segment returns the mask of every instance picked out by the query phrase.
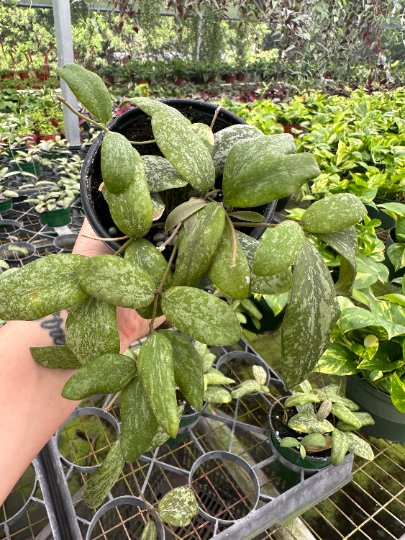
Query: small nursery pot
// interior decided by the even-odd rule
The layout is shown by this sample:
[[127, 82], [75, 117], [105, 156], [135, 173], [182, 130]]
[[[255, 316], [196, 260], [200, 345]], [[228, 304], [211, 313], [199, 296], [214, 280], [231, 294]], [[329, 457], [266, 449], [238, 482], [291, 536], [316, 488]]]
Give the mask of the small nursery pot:
[[[289, 428], [282, 423], [283, 409], [276, 401], [272, 406], [269, 414], [270, 436], [271, 441], [278, 453], [290, 463], [301, 468], [314, 470], [321, 469], [329, 465], [331, 461], [331, 449], [319, 452], [317, 458], [315, 453], [311, 455], [307, 454], [305, 458], [302, 458], [298, 449], [292, 448], [281, 447], [280, 443], [282, 439], [288, 436], [290, 437], [297, 438], [297, 432]], [[284, 402], [288, 396], [280, 398], [279, 402]], [[280, 429], [284, 429], [282, 438], [279, 433]]]
[[236, 74], [236, 80], [240, 81], [240, 82], [244, 81], [245, 75], [244, 73], [240, 72]]
[[62, 235], [55, 238], [53, 242], [53, 245], [57, 248], [61, 250], [66, 250], [71, 251], [73, 248], [78, 237], [78, 235], [76, 234], [65, 234], [67, 235]]
[[[381, 227], [384, 229], [389, 230], [395, 227], [396, 223], [395, 219], [388, 215], [383, 210], [379, 208], [375, 209], [371, 206], [367, 206], [368, 216], [372, 219], [377, 219], [381, 221]], [[377, 197], [373, 200], [376, 205], [386, 203], [391, 203], [394, 201]]]
[[375, 421], [374, 425], [365, 426], [360, 429], [366, 433], [374, 437], [381, 438], [403, 444], [405, 441], [405, 414], [400, 412], [393, 404], [390, 395], [384, 393], [376, 388], [359, 375], [353, 375], [347, 378], [346, 389], [346, 397], [355, 401], [360, 407], [361, 411], [369, 412]]
[[258, 330], [247, 313], [244, 313], [247, 319], [247, 323], [241, 323], [241, 326], [245, 329], [253, 333], [258, 334], [272, 333], [277, 331], [281, 326], [284, 318], [285, 312], [284, 308], [279, 314], [275, 316], [273, 311], [266, 301], [262, 298], [259, 300], [252, 298], [252, 301], [263, 315], [263, 318], [260, 320], [261, 326]]
[[42, 81], [45, 81], [49, 79], [49, 72], [44, 72], [36, 71], [35, 73], [37, 78]]
[[10, 198], [6, 199], [0, 199], [0, 213], [2, 213], [12, 208], [12, 199]]
[[174, 80], [176, 81], [174, 81], [176, 86], [181, 86], [181, 85], [184, 81], [186, 79], [179, 77]]
[[237, 76], [231, 75], [226, 75], [225, 78], [226, 83], [231, 84], [235, 81], [236, 77]]
[[69, 224], [71, 220], [71, 206], [65, 209], [63, 208], [55, 210], [49, 211], [45, 211], [39, 214], [39, 220], [42, 225], [47, 225], [51, 227], [59, 227], [64, 226]]
[[20, 72], [19, 75], [20, 79], [28, 79], [29, 75], [29, 73], [27, 72]]
[[13, 167], [15, 171], [21, 171], [26, 172], [39, 176], [41, 169], [40, 163], [36, 162], [28, 163], [21, 162], [19, 163], [13, 163]]
[[300, 125], [290, 124], [286, 124], [282, 127], [284, 128], [284, 133], [286, 133], [290, 134], [295, 138], [299, 137], [297, 136], [299, 135], [291, 131], [294, 129], [300, 130], [302, 129]]
[[[28, 259], [34, 255], [36, 251], [34, 246], [28, 243], [22, 242], [12, 242], [4, 244], [0, 247], [0, 258], [8, 262], [22, 261]], [[26, 254], [22, 253], [18, 251], [14, 251], [7, 249], [11, 246], [19, 247], [25, 249], [29, 252]]]
[[393, 265], [388, 256], [387, 251], [389, 247], [397, 242], [395, 231], [395, 228], [388, 231], [386, 246], [384, 252], [384, 263], [387, 267], [389, 271], [389, 280], [391, 281], [396, 278], [404, 276], [405, 272], [405, 268], [402, 268], [396, 271]]

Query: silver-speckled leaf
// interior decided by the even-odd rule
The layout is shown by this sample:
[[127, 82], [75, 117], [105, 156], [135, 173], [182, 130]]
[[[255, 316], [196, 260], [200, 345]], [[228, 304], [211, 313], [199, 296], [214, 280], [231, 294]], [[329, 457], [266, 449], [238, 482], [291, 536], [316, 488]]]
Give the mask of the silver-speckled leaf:
[[118, 479], [121, 473], [125, 463], [125, 461], [122, 455], [119, 440], [117, 440], [112, 446], [106, 458], [102, 464], [89, 478], [85, 486], [83, 494], [83, 500], [88, 507], [94, 509], [101, 505]]
[[221, 386], [209, 386], [204, 393], [204, 401], [211, 403], [228, 403], [232, 401], [232, 397], [230, 392], [226, 389]]
[[[365, 412], [355, 412], [354, 414], [356, 417], [361, 423], [361, 427], [369, 425], [374, 425], [375, 423], [374, 419], [372, 417], [369, 413]], [[341, 420], [339, 420], [336, 427], [341, 430], [344, 431], [349, 431], [357, 429], [356, 427]]]
[[173, 437], [176, 437], [179, 424], [177, 412], [176, 386], [175, 382], [172, 349], [170, 342], [160, 331], [149, 336], [143, 345], [138, 357], [138, 372], [144, 389], [155, 416], [160, 426]]
[[257, 250], [253, 265], [253, 272], [257, 275], [262, 277], [275, 275], [281, 273], [292, 265], [296, 260], [303, 246], [305, 240], [305, 236], [301, 226], [292, 220], [288, 220], [281, 223], [274, 228], [268, 231], [266, 238], [260, 242], [259, 250]]
[[302, 222], [306, 231], [317, 233], [328, 233], [340, 230], [354, 225], [363, 219], [367, 214], [367, 209], [357, 196], [350, 193], [339, 193], [341, 194], [331, 195], [312, 204], [305, 212], [302, 217]]
[[159, 503], [158, 508], [159, 514], [163, 521], [176, 527], [184, 527], [190, 524], [193, 517], [197, 515], [199, 511], [199, 508], [194, 493], [190, 488], [183, 486], [184, 487], [175, 488], [164, 496]]
[[160, 218], [163, 214], [165, 210], [165, 204], [159, 193], [150, 193], [151, 200], [152, 204], [153, 221], [156, 221], [160, 219]]
[[320, 420], [326, 419], [329, 415], [331, 413], [333, 404], [331, 400], [327, 400], [322, 403], [317, 412], [317, 419]]
[[[153, 438], [149, 448], [148, 447], [147, 452], [150, 452], [156, 448], [164, 444], [170, 437], [170, 435], [168, 434], [159, 426]], [[183, 404], [179, 406], [178, 407], [178, 418], [179, 424], [184, 411], [185, 405]]]
[[291, 418], [287, 426], [296, 431], [307, 433], [325, 433], [332, 432], [334, 429], [333, 425], [328, 421], [326, 419], [321, 421], [317, 419], [315, 414], [303, 413], [299, 413]]
[[339, 395], [327, 389], [326, 390], [322, 389], [315, 389], [312, 391], [319, 396], [322, 401], [329, 399], [333, 403], [338, 403], [344, 406], [353, 412], [358, 410], [359, 406], [354, 402], [343, 396], [339, 396]]
[[193, 214], [208, 204], [204, 199], [190, 199], [190, 200], [180, 205], [173, 210], [166, 219], [165, 228], [166, 232], [170, 230]]
[[194, 339], [212, 345], [229, 345], [237, 342], [240, 338], [241, 330], [239, 322], [234, 312], [228, 304], [216, 297], [202, 290], [189, 287], [172, 287], [163, 294], [162, 309], [169, 321], [180, 330]]
[[32, 356], [36, 362], [44, 367], [55, 369], [79, 369], [82, 365], [81, 363], [67, 345], [63, 345], [61, 346], [35, 347], [31, 347], [30, 350]]
[[202, 358], [189, 339], [179, 333], [167, 330], [160, 331], [169, 341], [172, 347], [173, 355], [173, 360], [175, 380], [187, 402], [196, 409], [201, 410], [203, 403], [204, 384], [203, 373], [203, 362]]
[[336, 417], [348, 424], [354, 426], [354, 429], [359, 429], [361, 426], [361, 422], [357, 416], [346, 407], [340, 403], [334, 403], [332, 407], [332, 414]]
[[148, 115], [152, 117], [156, 113], [163, 111], [167, 114], [171, 114], [175, 116], [177, 121], [181, 122], [185, 125], [190, 125], [191, 123], [188, 119], [181, 114], [178, 110], [173, 107], [167, 105], [158, 100], [142, 97], [138, 97], [130, 100], [140, 108], [144, 112]]
[[129, 261], [113, 255], [101, 255], [93, 258], [85, 259], [78, 269], [78, 275], [80, 283], [85, 290], [90, 294], [103, 301], [113, 305], [130, 308], [145, 307], [150, 304], [153, 300], [156, 287], [154, 282], [147, 272], [138, 266]]
[[336, 428], [335, 428], [332, 434], [332, 440], [331, 463], [335, 466], [340, 465], [344, 458], [348, 450], [349, 444], [349, 440], [346, 433], [343, 432]]
[[70, 307], [76, 304], [86, 297], [87, 293], [80, 285], [76, 272], [81, 265], [86, 262], [87, 258], [81, 255], [62, 254], [60, 255], [50, 255], [36, 260], [9, 275], [6, 279], [0, 280], [0, 319], [5, 320], [35, 320]]
[[[167, 266], [167, 261], [163, 255], [152, 243], [142, 237], [133, 243], [125, 250], [124, 260], [128, 260], [146, 271], [154, 281], [157, 287], [160, 284]], [[172, 278], [172, 272], [169, 268], [169, 271], [165, 281], [164, 288], [165, 290], [171, 284]]]
[[285, 406], [290, 407], [298, 405], [303, 405], [307, 403], [319, 403], [320, 401], [319, 397], [316, 394], [312, 393], [295, 392], [292, 396], [288, 397], [285, 402]]
[[216, 360], [216, 355], [212, 353], [208, 352], [202, 356], [203, 366], [203, 371], [204, 373], [208, 371]]
[[116, 315], [116, 307], [106, 303], [94, 297], [89, 296], [76, 305], [69, 309], [69, 313], [66, 322], [65, 335], [66, 343], [75, 354], [82, 364], [84, 364], [93, 358], [97, 357], [104, 353], [111, 352], [119, 353], [120, 349], [120, 341], [117, 324]]
[[181, 175], [171, 164], [168, 160], [160, 156], [146, 155], [141, 157], [144, 165], [147, 184], [150, 192], [159, 192], [168, 189], [179, 188], [188, 184]]
[[127, 138], [120, 133], [108, 131], [104, 136], [101, 148], [101, 168], [102, 178], [108, 190], [112, 193], [119, 193], [128, 188], [137, 172], [138, 153], [131, 145]]
[[214, 135], [211, 129], [208, 125], [201, 123], [195, 123], [190, 125], [190, 127], [194, 132], [202, 141], [206, 147], [211, 157], [213, 156], [214, 152]]
[[149, 521], [148, 521], [144, 529], [140, 538], [140, 540], [157, 540], [157, 530], [155, 522], [153, 520]]
[[211, 385], [224, 385], [235, 384], [235, 381], [233, 379], [226, 377], [223, 373], [219, 371], [214, 368], [210, 368], [205, 374], [204, 372], [204, 378], [205, 384], [206, 386]]
[[287, 307], [282, 328], [282, 371], [285, 388], [291, 388], [306, 378], [330, 343], [330, 335], [340, 315], [340, 310], [330, 273], [317, 249], [310, 241], [306, 240], [294, 267], [292, 292], [290, 301]]
[[324, 447], [326, 446], [326, 442], [325, 438], [322, 434], [318, 433], [312, 433], [307, 435], [302, 439], [301, 443], [305, 446], [311, 446]]
[[284, 271], [277, 275], [266, 277], [260, 277], [255, 275], [252, 271], [252, 267], [255, 256], [260, 244], [259, 241], [239, 231], [236, 231], [236, 235], [245, 254], [251, 271], [250, 278], [250, 291], [259, 294], [265, 294], [269, 295], [276, 294], [281, 294], [290, 290], [292, 286], [292, 273], [290, 269]]
[[253, 380], [246, 380], [241, 383], [237, 389], [231, 391], [232, 399], [239, 399], [246, 395], [259, 392], [262, 393], [262, 386], [257, 381]]
[[348, 451], [353, 453], [355, 455], [367, 460], [372, 461], [374, 458], [374, 454], [372, 449], [369, 443], [363, 439], [354, 434], [349, 432], [347, 435], [349, 443]]
[[253, 365], [252, 368], [252, 372], [255, 380], [261, 385], [265, 385], [267, 380], [267, 374], [265, 369], [261, 366], [257, 365]]
[[233, 246], [233, 238], [230, 224], [226, 218], [222, 235], [217, 248], [212, 259], [211, 265], [208, 272], [208, 276], [216, 287], [228, 296], [235, 299], [244, 299], [249, 296], [250, 278], [250, 269], [244, 252], [237, 237], [236, 240], [236, 253], [235, 266], [232, 268]]
[[215, 142], [213, 158], [216, 177], [220, 176], [223, 172], [226, 159], [231, 149], [236, 143], [265, 136], [257, 127], [249, 125], [237, 124], [236, 125], [230, 126], [215, 133], [214, 138]]
[[123, 391], [120, 398], [121, 430], [121, 448], [123, 456], [127, 462], [133, 462], [142, 454], [147, 452], [152, 443], [153, 438], [158, 428], [158, 422], [149, 403], [146, 393], [139, 377], [136, 377], [129, 383]]
[[108, 353], [100, 356], [85, 365], [68, 380], [65, 385], [62, 392], [62, 396], [67, 399], [78, 400], [84, 399], [94, 394], [107, 394], [114, 393], [124, 388], [130, 382], [136, 371], [136, 361], [126, 356], [113, 353]]
[[203, 192], [207, 191], [214, 185], [215, 179], [215, 172], [212, 159], [205, 145], [191, 128], [165, 112], [159, 112], [152, 115], [152, 127], [155, 138], [160, 150], [166, 158], [183, 177], [188, 182], [196, 189]]

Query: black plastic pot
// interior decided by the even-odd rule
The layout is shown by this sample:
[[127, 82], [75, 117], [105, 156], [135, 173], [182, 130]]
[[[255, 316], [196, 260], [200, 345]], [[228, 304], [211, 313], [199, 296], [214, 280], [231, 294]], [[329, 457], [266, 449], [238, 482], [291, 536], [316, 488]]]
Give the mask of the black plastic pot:
[[[377, 219], [381, 221], [381, 228], [388, 230], [394, 228], [396, 224], [395, 219], [388, 215], [383, 210], [378, 208], [377, 210], [370, 206], [367, 206], [368, 216], [373, 219]], [[381, 198], [375, 198], [374, 201], [375, 205], [387, 203], [391, 203], [394, 201], [390, 200]]]
[[253, 298], [251, 299], [256, 306], [263, 315], [263, 317], [260, 322], [261, 324], [261, 328], [257, 330], [248, 313], [243, 312], [247, 319], [247, 323], [240, 325], [245, 329], [253, 333], [258, 334], [272, 333], [277, 331], [281, 326], [284, 318], [285, 312], [284, 308], [276, 317], [273, 311], [264, 299], [262, 297], [259, 301]]
[[361, 430], [371, 436], [401, 443], [405, 443], [405, 414], [400, 412], [392, 403], [390, 395], [386, 394], [379, 390], [369, 383], [359, 375], [353, 375], [347, 378], [346, 389], [346, 397], [355, 401], [360, 407], [361, 411], [369, 412], [376, 424], [363, 427]]
[[395, 229], [392, 229], [388, 232], [386, 245], [384, 253], [384, 263], [387, 267], [389, 271], [389, 280], [391, 281], [396, 278], [404, 276], [405, 272], [405, 268], [402, 268], [396, 271], [393, 265], [388, 256], [387, 251], [389, 247], [397, 242], [395, 233]]
[[[81, 176], [81, 195], [85, 214], [97, 235], [101, 237], [110, 237], [108, 229], [114, 225], [107, 204], [98, 188], [102, 181], [100, 162], [101, 146], [104, 135], [102, 131], [91, 146], [84, 161]], [[137, 108], [130, 110], [111, 121], [108, 125], [109, 129], [120, 133], [130, 138], [138, 134], [137, 130], [142, 124], [147, 136], [146, 140], [154, 139], [151, 127], [150, 117]], [[210, 125], [216, 110], [218, 106], [211, 104], [193, 100], [169, 99], [160, 100], [177, 109], [193, 122], [199, 122]], [[216, 120], [213, 130], [215, 132], [235, 124], [247, 124], [243, 119], [225, 109], [221, 109]], [[259, 212], [265, 216], [265, 222], [270, 222], [276, 203], [274, 203], [251, 209]], [[136, 146], [141, 155], [151, 154], [162, 155], [156, 144]], [[258, 239], [263, 233], [265, 228], [256, 228], [242, 231]], [[111, 249], [116, 250], [122, 245], [123, 241], [107, 243]], [[222, 176], [216, 182], [215, 187], [221, 186]], [[164, 220], [167, 214], [164, 214], [162, 218]]]

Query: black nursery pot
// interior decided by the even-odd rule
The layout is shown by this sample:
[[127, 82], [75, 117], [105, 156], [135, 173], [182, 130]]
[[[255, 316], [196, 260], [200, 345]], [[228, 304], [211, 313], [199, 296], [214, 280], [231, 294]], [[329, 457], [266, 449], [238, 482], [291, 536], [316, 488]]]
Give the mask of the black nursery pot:
[[387, 267], [389, 271], [389, 280], [391, 281], [396, 278], [404, 276], [405, 272], [405, 268], [402, 268], [395, 272], [395, 268], [389, 258], [387, 251], [389, 247], [397, 242], [396, 234], [395, 232], [395, 228], [388, 231], [386, 246], [384, 253], [384, 263]]
[[[371, 206], [367, 206], [368, 216], [372, 219], [377, 219], [381, 221], [381, 227], [384, 229], [389, 230], [395, 227], [396, 223], [394, 218], [393, 218], [387, 214], [380, 208], [375, 209]], [[386, 203], [392, 203], [392, 200], [375, 197], [374, 202], [376, 205]]]
[[272, 333], [277, 331], [281, 326], [284, 318], [285, 312], [285, 308], [277, 315], [275, 316], [273, 311], [266, 301], [262, 298], [259, 300], [252, 298], [252, 301], [263, 315], [263, 317], [260, 321], [261, 325], [261, 329], [257, 329], [250, 317], [248, 313], [244, 313], [248, 322], [240, 325], [245, 329], [253, 333], [258, 334]]
[[[81, 176], [81, 193], [83, 205], [86, 216], [97, 235], [101, 237], [111, 237], [108, 231], [111, 227], [117, 228], [111, 217], [108, 206], [102, 194], [97, 190], [102, 181], [100, 162], [101, 146], [104, 134], [102, 131], [91, 146], [84, 161]], [[111, 131], [119, 132], [132, 141], [138, 141], [154, 139], [150, 117], [138, 108], [134, 108], [109, 122], [108, 126]], [[165, 99], [162, 102], [175, 108], [194, 123], [198, 122], [210, 125], [216, 110], [218, 106], [211, 104], [193, 100]], [[215, 132], [235, 124], [247, 124], [244, 120], [225, 109], [221, 109], [216, 120], [213, 130]], [[265, 217], [265, 223], [270, 221], [277, 201], [251, 209], [260, 213]], [[154, 155], [163, 156], [155, 142], [154, 144], [136, 146], [137, 151], [142, 155]], [[238, 228], [253, 237], [258, 238], [263, 234], [264, 228], [246, 228]], [[117, 250], [124, 243], [120, 242], [107, 242], [110, 249]], [[215, 188], [222, 187], [222, 177], [215, 180]], [[165, 220], [167, 216], [166, 210], [159, 222]], [[179, 194], [186, 187], [175, 191]], [[186, 194], [184, 200], [190, 199]], [[123, 236], [120, 232], [115, 236]], [[159, 193], [164, 196], [167, 192]]]

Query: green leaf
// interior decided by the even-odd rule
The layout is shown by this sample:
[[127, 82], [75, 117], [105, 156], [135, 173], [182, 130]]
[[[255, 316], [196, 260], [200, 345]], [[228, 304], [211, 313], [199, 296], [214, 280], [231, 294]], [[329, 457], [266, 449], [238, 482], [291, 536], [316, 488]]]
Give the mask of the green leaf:
[[342, 256], [341, 261], [339, 279], [335, 286], [336, 292], [337, 294], [350, 296], [352, 291], [356, 275], [357, 234], [354, 226], [352, 226], [342, 230], [324, 234], [317, 234], [318, 238], [330, 246]]
[[364, 328], [370, 326], [378, 326], [379, 323], [375, 317], [371, 312], [361, 308], [355, 307], [351, 308], [348, 308], [343, 311], [340, 320], [340, 324], [343, 334], [349, 331]]
[[363, 439], [354, 434], [349, 432], [347, 435], [349, 442], [348, 451], [364, 459], [371, 461], [374, 459], [374, 454], [372, 449], [369, 443]]
[[403, 218], [399, 219], [396, 225], [395, 232], [396, 238], [400, 241], [404, 242], [405, 240], [405, 217], [401, 217]]
[[232, 399], [239, 399], [246, 395], [258, 392], [262, 393], [262, 385], [255, 380], [244, 380], [239, 386], [239, 387], [231, 392]]
[[235, 299], [244, 299], [249, 296], [250, 270], [245, 254], [237, 238], [236, 239], [236, 254], [235, 265], [232, 267], [233, 247], [233, 239], [231, 226], [226, 218], [223, 232], [209, 268], [208, 275], [214, 285], [228, 296]]
[[81, 285], [87, 292], [100, 300], [112, 305], [130, 308], [145, 307], [153, 301], [156, 287], [154, 282], [147, 272], [138, 266], [127, 260], [111, 255], [102, 255], [92, 258], [88, 258], [84, 260], [77, 270], [77, 274]]
[[[119, 133], [108, 131], [104, 136], [101, 148], [101, 168], [102, 178], [108, 190], [112, 193], [116, 194], [126, 190], [134, 179], [134, 176], [137, 172], [137, 162], [139, 158], [137, 151], [133, 148], [127, 138]], [[119, 167], [116, 166], [119, 162]]]
[[218, 298], [204, 291], [188, 287], [172, 287], [163, 294], [162, 309], [168, 320], [182, 332], [199, 341], [205, 343], [212, 345], [229, 345], [235, 343], [240, 339], [241, 333], [240, 325], [236, 316], [230, 306]]
[[189, 235], [187, 236], [183, 228], [180, 230], [178, 242], [179, 247], [176, 262], [176, 267], [172, 284], [174, 286], [185, 286], [196, 287], [202, 275], [206, 274], [211, 264], [212, 259], [219, 243], [224, 230], [225, 212], [222, 206], [215, 202], [211, 202], [206, 206], [198, 211], [197, 223]]
[[343, 229], [356, 224], [363, 219], [367, 214], [367, 210], [362, 202], [355, 195], [348, 193], [341, 193], [336, 195], [332, 195], [318, 201], [311, 205], [305, 212], [302, 217], [304, 228], [307, 232], [322, 233], [329, 233]]
[[208, 352], [202, 356], [203, 366], [203, 371], [204, 373], [208, 371], [216, 360], [216, 355]]
[[152, 120], [152, 127], [156, 142], [164, 156], [183, 177], [189, 183], [196, 189], [203, 192], [207, 191], [215, 184], [215, 172], [211, 156], [205, 145], [189, 126], [184, 124], [180, 119], [164, 111], [153, 113]]
[[[168, 434], [159, 426], [153, 438], [149, 448], [148, 447], [147, 452], [151, 452], [156, 448], [163, 445], [170, 437], [170, 435]], [[183, 403], [182, 405], [178, 406], [178, 422], [180, 423], [181, 418], [184, 412], [185, 406]]]
[[234, 380], [229, 378], [224, 375], [219, 371], [214, 368], [210, 368], [205, 374], [204, 372], [204, 382], [205, 386], [212, 385], [224, 385], [235, 384]]
[[208, 125], [201, 123], [193, 123], [188, 127], [199, 137], [206, 147], [211, 157], [213, 156], [214, 150], [214, 135], [211, 129]]
[[187, 236], [191, 233], [197, 223], [198, 217], [197, 213], [194, 213], [185, 219], [183, 223], [184, 229], [185, 232]]
[[304, 446], [301, 445], [300, 448], [300, 454], [302, 459], [305, 459], [306, 455], [306, 451]]
[[400, 270], [401, 268], [405, 267], [405, 243], [396, 243], [389, 246], [387, 250], [387, 254], [396, 271]]
[[175, 384], [172, 348], [169, 340], [160, 331], [149, 336], [143, 345], [138, 357], [138, 372], [140, 377], [148, 399], [159, 425], [174, 438], [176, 437], [179, 424], [177, 413], [176, 384]]
[[292, 396], [288, 397], [285, 402], [285, 406], [290, 407], [298, 405], [303, 405], [307, 403], [319, 403], [320, 401], [319, 397], [315, 394], [308, 392], [295, 392]]
[[329, 347], [325, 353], [321, 357], [315, 366], [313, 371], [333, 375], [343, 376], [354, 374], [359, 371], [356, 362], [354, 362], [355, 355], [345, 346], [337, 342], [333, 342]]
[[383, 300], [401, 305], [401, 306], [405, 306], [405, 296], [402, 294], [395, 293], [391, 294], [387, 294], [383, 296], [381, 296], [377, 297], [381, 300]]
[[311, 393], [312, 391], [312, 387], [311, 383], [307, 380], [303, 380], [299, 385], [302, 391], [306, 393]]
[[333, 425], [325, 419], [321, 421], [318, 420], [315, 414], [305, 413], [299, 413], [291, 418], [287, 426], [296, 431], [306, 433], [322, 433], [332, 432], [334, 429]]
[[140, 377], [136, 377], [125, 387], [120, 397], [121, 431], [121, 450], [126, 462], [133, 462], [141, 455], [147, 452], [152, 443], [154, 437], [158, 428], [158, 422], [149, 403], [146, 393], [141, 382]]
[[405, 205], [401, 203], [394, 202], [390, 203], [379, 204], [378, 207], [381, 208], [385, 209], [391, 212], [400, 216], [405, 216]]
[[290, 220], [286, 220], [273, 229], [268, 231], [266, 238], [261, 242], [256, 254], [253, 265], [253, 272], [258, 276], [264, 277], [278, 274], [290, 267], [296, 260], [304, 244], [305, 238], [302, 228], [299, 224]]
[[89, 478], [85, 486], [83, 494], [83, 500], [88, 507], [94, 509], [101, 505], [117, 481], [123, 469], [125, 462], [121, 452], [120, 443], [118, 439], [112, 446], [106, 458], [102, 464]]
[[324, 447], [326, 446], [326, 442], [325, 438], [322, 434], [318, 433], [314, 433], [307, 435], [302, 439], [301, 444], [305, 446], [313, 446]]
[[111, 352], [119, 353], [120, 349], [120, 341], [117, 324], [116, 315], [116, 307], [108, 304], [93, 297], [89, 296], [76, 305], [69, 309], [69, 313], [66, 322], [65, 335], [66, 343], [74, 353], [82, 364], [84, 364], [93, 358], [97, 357], [104, 353]]
[[[356, 403], [349, 399], [332, 392], [332, 391], [327, 389], [328, 387], [325, 389], [315, 389], [312, 391], [319, 396], [321, 400], [329, 400], [333, 403], [337, 403], [342, 405], [351, 411], [356, 411], [360, 408]], [[332, 384], [328, 386], [333, 386]]]
[[332, 434], [332, 441], [331, 462], [335, 467], [341, 464], [348, 450], [349, 446], [349, 440], [347, 434], [340, 430], [335, 428]]
[[197, 410], [201, 410], [203, 403], [204, 386], [203, 371], [203, 360], [201, 356], [190, 341], [179, 333], [167, 330], [159, 331], [169, 340], [172, 347], [174, 371], [175, 380], [187, 402]]
[[231, 149], [236, 143], [265, 136], [257, 127], [249, 125], [237, 124], [236, 125], [230, 126], [221, 130], [214, 135], [214, 142], [215, 140], [214, 148], [213, 161], [215, 169], [215, 173], [216, 177], [220, 176], [223, 172], [226, 159]]
[[255, 303], [249, 298], [250, 299], [246, 299], [242, 300], [241, 305], [250, 315], [260, 321], [263, 317], [263, 315], [257, 307]]
[[[167, 267], [167, 261], [161, 252], [150, 242], [144, 238], [139, 238], [125, 250], [124, 260], [128, 260], [142, 269], [149, 274], [157, 287], [160, 283]], [[171, 283], [173, 275], [171, 270], [169, 269], [164, 285], [164, 289], [168, 288]]]
[[168, 115], [173, 115], [178, 123], [180, 122], [187, 126], [188, 126], [192, 123], [176, 109], [161, 102], [157, 100], [143, 97], [139, 97], [128, 100], [134, 103], [144, 112], [148, 115], [152, 117], [155, 113], [164, 112]]
[[158, 504], [158, 511], [161, 518], [164, 522], [176, 527], [187, 527], [191, 522], [192, 518], [196, 516], [199, 511], [199, 507], [195, 497], [194, 493], [190, 488], [183, 486], [184, 487], [175, 488], [164, 496]]
[[301, 186], [320, 175], [320, 171], [314, 156], [309, 153], [292, 154], [294, 143], [281, 144], [271, 140], [275, 137], [282, 137], [280, 135], [261, 137], [252, 141], [240, 143], [234, 146], [229, 153], [224, 168], [223, 183], [224, 203], [235, 207], [253, 207], [268, 203], [274, 200], [283, 198], [297, 191]]
[[[356, 417], [361, 423], [361, 427], [368, 425], [374, 425], [375, 423], [374, 419], [372, 417], [369, 413], [365, 412], [355, 412], [354, 414]], [[341, 420], [339, 420], [336, 427], [340, 430], [345, 431], [349, 431], [357, 429], [359, 429], [351, 424], [345, 422]]]
[[165, 230], [168, 231], [170, 230], [190, 216], [194, 214], [208, 203], [203, 199], [192, 199], [176, 207], [169, 215], [166, 220], [165, 226]]
[[391, 389], [390, 391], [391, 395], [391, 399], [394, 405], [400, 412], [405, 413], [405, 385], [399, 377], [397, 373], [393, 373], [391, 379]]
[[182, 176], [171, 164], [168, 160], [160, 156], [146, 155], [141, 157], [144, 165], [147, 185], [150, 192], [160, 192], [165, 190], [183, 187], [187, 185], [187, 181]]
[[328, 399], [329, 400], [323, 401], [316, 414], [318, 420], [323, 420], [327, 418], [330, 414], [332, 410], [333, 405], [332, 401]]
[[252, 370], [253, 375], [255, 380], [256, 381], [261, 385], [265, 385], [267, 380], [267, 374], [265, 369], [261, 366], [257, 365], [253, 365]]
[[291, 447], [295, 447], [300, 445], [300, 442], [296, 439], [292, 437], [285, 437], [285, 438], [281, 440], [280, 445], [282, 447], [290, 448]]
[[147, 522], [140, 538], [140, 540], [157, 540], [157, 530], [155, 522], [152, 520]]
[[165, 210], [165, 204], [159, 193], [150, 193], [151, 203], [152, 201], [153, 221], [154, 221], [158, 220], [163, 214]]
[[76, 304], [86, 297], [86, 292], [80, 285], [76, 270], [89, 259], [81, 255], [63, 254], [59, 255], [51, 255], [36, 260], [12, 273], [8, 274], [6, 279], [0, 280], [0, 318], [4, 320], [35, 320], [70, 307]]
[[[328, 270], [321, 256], [312, 243], [307, 240], [294, 266], [293, 285], [290, 302], [287, 307], [282, 328], [282, 373], [286, 388], [291, 388], [306, 378], [313, 369], [321, 356], [330, 344], [330, 336], [334, 326], [340, 316], [340, 309], [336, 297], [333, 284]], [[300, 340], [299, 336], [307, 336]]]
[[359, 419], [355, 416], [356, 415], [341, 403], [334, 403], [332, 407], [332, 414], [344, 422], [354, 426], [355, 429], [359, 429], [361, 427], [361, 423]]
[[67, 345], [63, 345], [61, 346], [35, 347], [30, 347], [30, 351], [32, 356], [36, 362], [44, 367], [55, 369], [79, 369], [82, 365]]
[[96, 358], [84, 366], [71, 377], [66, 383], [62, 391], [62, 396], [67, 399], [74, 400], [80, 400], [89, 397], [94, 394], [101, 393], [107, 394], [114, 393], [122, 389], [128, 384], [135, 374], [136, 370], [136, 362], [127, 356], [113, 353], [106, 353]]
[[207, 390], [204, 393], [204, 401], [211, 403], [228, 403], [232, 401], [232, 397], [230, 392], [224, 388], [220, 386], [208, 386]]
[[240, 220], [251, 222], [254, 222], [261, 223], [264, 221], [264, 217], [260, 214], [256, 212], [248, 211], [236, 211], [238, 212], [233, 212], [229, 214], [229, 216], [234, 217]]
[[77, 64], [67, 64], [56, 70], [57, 74], [66, 82], [70, 89], [76, 97], [84, 106], [90, 112], [97, 118], [106, 123], [111, 118], [112, 112], [111, 99], [107, 88], [102, 80], [96, 73], [89, 71]]

